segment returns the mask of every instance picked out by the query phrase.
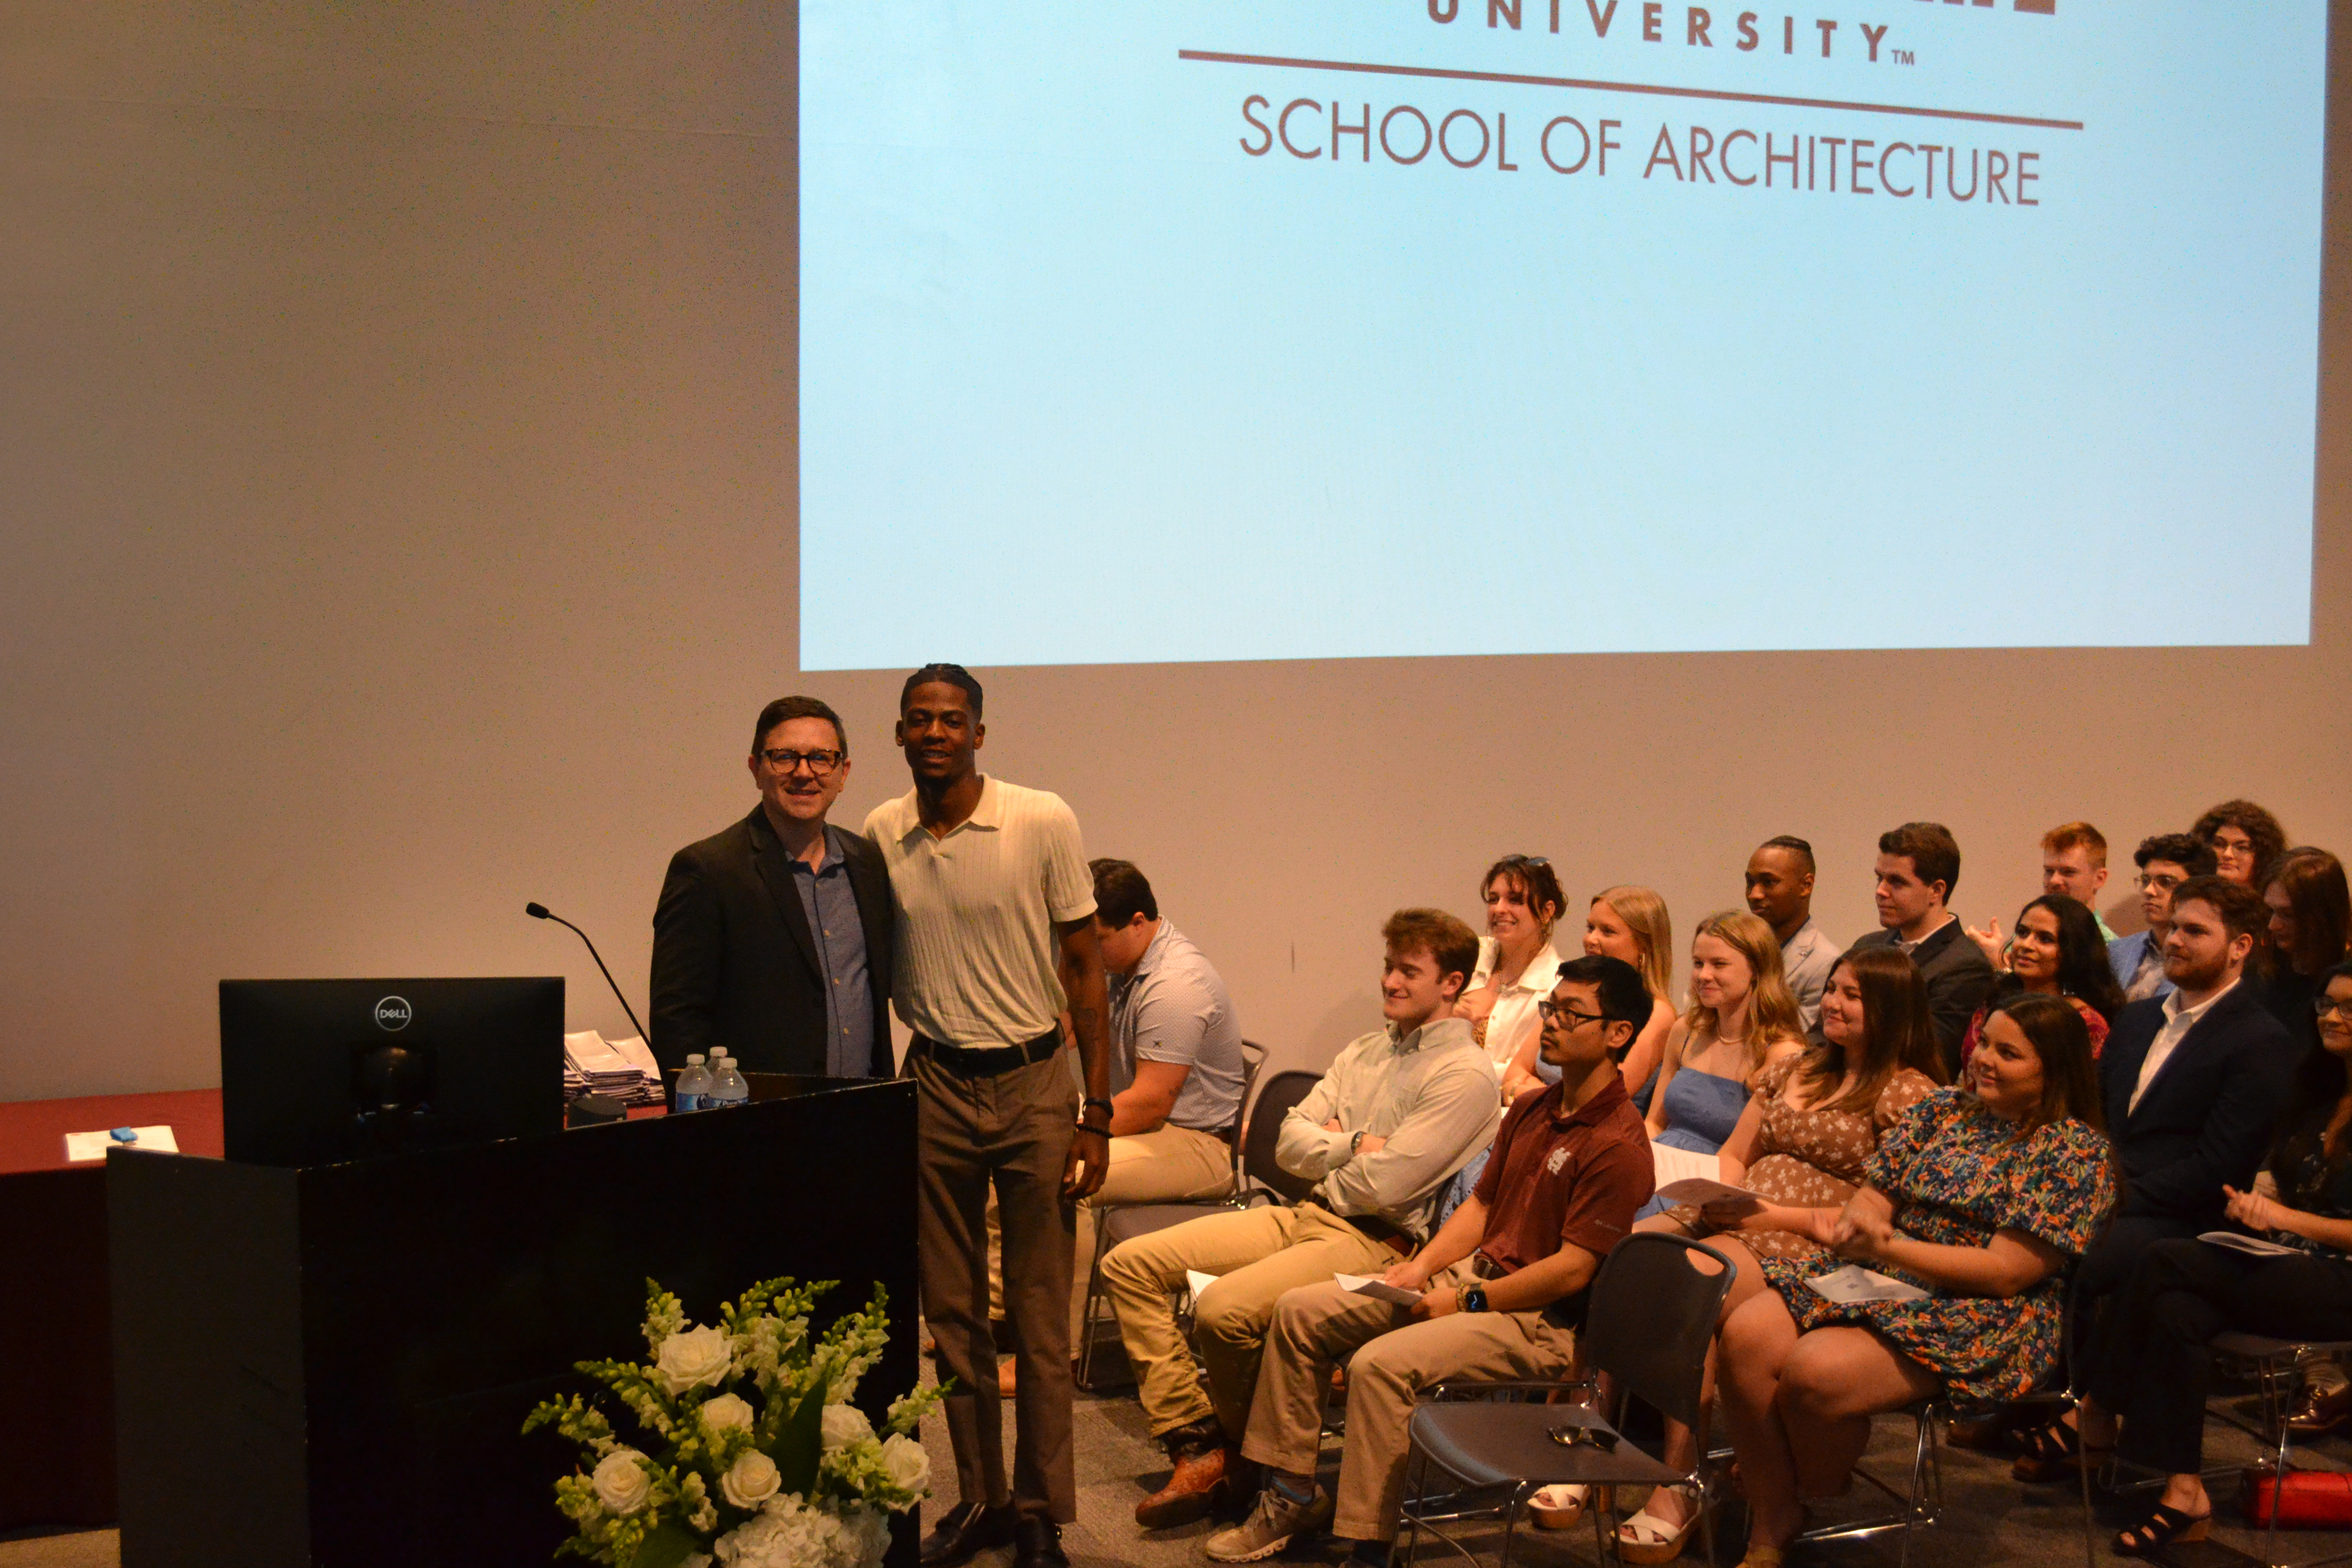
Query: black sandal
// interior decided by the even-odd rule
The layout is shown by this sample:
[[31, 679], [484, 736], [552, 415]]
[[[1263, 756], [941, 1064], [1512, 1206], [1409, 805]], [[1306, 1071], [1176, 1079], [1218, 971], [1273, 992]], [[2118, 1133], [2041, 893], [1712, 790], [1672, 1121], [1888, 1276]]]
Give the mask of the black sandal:
[[2055, 1419], [2044, 1426], [2021, 1435], [2024, 1453], [2012, 1465], [2012, 1479], [2032, 1484], [2071, 1479], [2084, 1464], [2101, 1465], [2111, 1450], [2105, 1447], [2084, 1448], [2077, 1429]]
[[2207, 1537], [2211, 1514], [2190, 1516], [2173, 1507], [2158, 1504], [2145, 1522], [2117, 1534], [2111, 1546], [2115, 1554], [2124, 1556], [2148, 1556], [2177, 1542], [2203, 1542]]

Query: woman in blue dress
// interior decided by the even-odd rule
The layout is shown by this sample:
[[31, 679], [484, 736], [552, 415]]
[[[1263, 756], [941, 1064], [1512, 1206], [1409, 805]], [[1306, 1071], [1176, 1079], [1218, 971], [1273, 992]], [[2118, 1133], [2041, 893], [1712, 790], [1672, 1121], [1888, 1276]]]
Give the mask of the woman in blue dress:
[[[1745, 910], [1715, 914], [1699, 922], [1691, 943], [1690, 1006], [1668, 1033], [1647, 1123], [1653, 1141], [1669, 1147], [1711, 1155], [1720, 1150], [1747, 1110], [1758, 1075], [1780, 1060], [1800, 1054], [1804, 1046], [1799, 1008], [1785, 981], [1778, 942], [1769, 923]], [[1636, 1218], [1645, 1218], [1668, 1205], [1654, 1198]]]
[[[1745, 1568], [1774, 1568], [1803, 1525], [1803, 1499], [1842, 1494], [1869, 1438], [1871, 1417], [1942, 1391], [1961, 1405], [1990, 1405], [2027, 1393], [2057, 1361], [2063, 1273], [2102, 1226], [2116, 1194], [2111, 1151], [2103, 1133], [2087, 1026], [2069, 1001], [2022, 992], [1996, 1003], [1963, 1082], [1922, 1100], [1882, 1140], [1867, 1163], [1868, 1181], [1841, 1210], [1802, 1211], [1832, 1258], [1759, 1258], [1762, 1282], [1734, 1281], [1734, 1306], [1719, 1332], [1718, 1394], [1752, 1513]], [[1928, 1292], [1925, 1300], [1835, 1305], [1809, 1283], [1853, 1261]]]

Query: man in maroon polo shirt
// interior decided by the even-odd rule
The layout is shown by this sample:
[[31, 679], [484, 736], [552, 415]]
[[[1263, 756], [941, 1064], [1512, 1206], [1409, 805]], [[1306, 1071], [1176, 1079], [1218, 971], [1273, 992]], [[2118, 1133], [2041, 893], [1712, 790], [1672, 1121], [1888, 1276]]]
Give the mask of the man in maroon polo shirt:
[[[1215, 1561], [1252, 1562], [1325, 1526], [1359, 1544], [1351, 1562], [1384, 1564], [1395, 1526], [1407, 1453], [1407, 1425], [1419, 1390], [1450, 1378], [1543, 1380], [1568, 1375], [1590, 1286], [1604, 1256], [1630, 1232], [1635, 1213], [1653, 1194], [1654, 1163], [1645, 1130], [1623, 1088], [1618, 1066], [1653, 1007], [1638, 970], [1614, 958], [1585, 956], [1562, 966], [1542, 1011], [1541, 1059], [1561, 1069], [1560, 1083], [1526, 1091], [1508, 1110], [1475, 1193], [1414, 1256], [1387, 1270], [1385, 1282], [1421, 1295], [1410, 1310], [1347, 1291], [1334, 1281], [1291, 1290], [1278, 1300], [1255, 1386], [1242, 1453], [1267, 1468], [1267, 1485], [1249, 1518], [1204, 1543]], [[1334, 1365], [1350, 1355], [1346, 1441], [1336, 1500], [1316, 1483], [1323, 1398]]]

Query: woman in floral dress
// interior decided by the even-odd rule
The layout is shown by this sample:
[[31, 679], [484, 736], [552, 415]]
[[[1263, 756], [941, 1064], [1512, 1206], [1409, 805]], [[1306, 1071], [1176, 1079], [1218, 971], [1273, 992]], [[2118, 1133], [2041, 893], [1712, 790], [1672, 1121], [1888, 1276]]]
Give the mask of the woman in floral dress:
[[[1802, 1259], [1826, 1256], [1826, 1248], [1808, 1233], [1811, 1210], [1839, 1208], [1856, 1192], [1881, 1136], [1936, 1088], [1943, 1068], [1921, 980], [1912, 961], [1892, 948], [1864, 948], [1840, 957], [1825, 982], [1820, 1018], [1824, 1043], [1759, 1073], [1748, 1107], [1721, 1151], [1724, 1181], [1760, 1195], [1764, 1203], [1674, 1208], [1637, 1225], [1636, 1229], [1664, 1229], [1702, 1239], [1731, 1258], [1746, 1280], [1758, 1281], [1760, 1258]], [[1618, 1544], [1627, 1561], [1646, 1565], [1669, 1562], [1680, 1553], [1696, 1519], [1696, 1498], [1689, 1489], [1660, 1489], [1621, 1527]], [[1666, 1462], [1687, 1466], [1696, 1457], [1691, 1430], [1670, 1421], [1664, 1433]]]
[[[2085, 1248], [2113, 1205], [2116, 1189], [2111, 1153], [2102, 1131], [2087, 1028], [2070, 1002], [2029, 992], [2002, 999], [1990, 1015], [1964, 1083], [1923, 1099], [1882, 1141], [1867, 1163], [1867, 1183], [1839, 1210], [1810, 1210], [1802, 1226], [1834, 1257], [1762, 1258], [1763, 1289], [1735, 1282], [1738, 1298], [1717, 1338], [1722, 1401], [1752, 1516], [1745, 1568], [1773, 1568], [1803, 1524], [1802, 1499], [1842, 1494], [1868, 1440], [1872, 1415], [1941, 1392], [1963, 1405], [2010, 1400], [2031, 1389], [2057, 1361], [2064, 1269]], [[1836, 1306], [1807, 1283], [1850, 1260], [1930, 1292], [1924, 1300]]]

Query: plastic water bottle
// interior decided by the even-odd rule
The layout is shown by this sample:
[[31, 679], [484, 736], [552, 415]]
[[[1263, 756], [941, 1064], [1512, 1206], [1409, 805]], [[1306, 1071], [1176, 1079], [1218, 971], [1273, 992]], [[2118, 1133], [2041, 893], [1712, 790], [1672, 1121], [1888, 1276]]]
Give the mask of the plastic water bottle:
[[680, 1075], [676, 1087], [675, 1110], [677, 1113], [692, 1112], [705, 1108], [711, 1103], [714, 1081], [711, 1072], [705, 1066], [705, 1055], [693, 1052], [687, 1057], [687, 1064]]
[[750, 1096], [748, 1082], [736, 1068], [732, 1057], [721, 1052], [716, 1058], [717, 1064], [713, 1076], [713, 1085], [707, 1105], [722, 1108], [748, 1103]]

